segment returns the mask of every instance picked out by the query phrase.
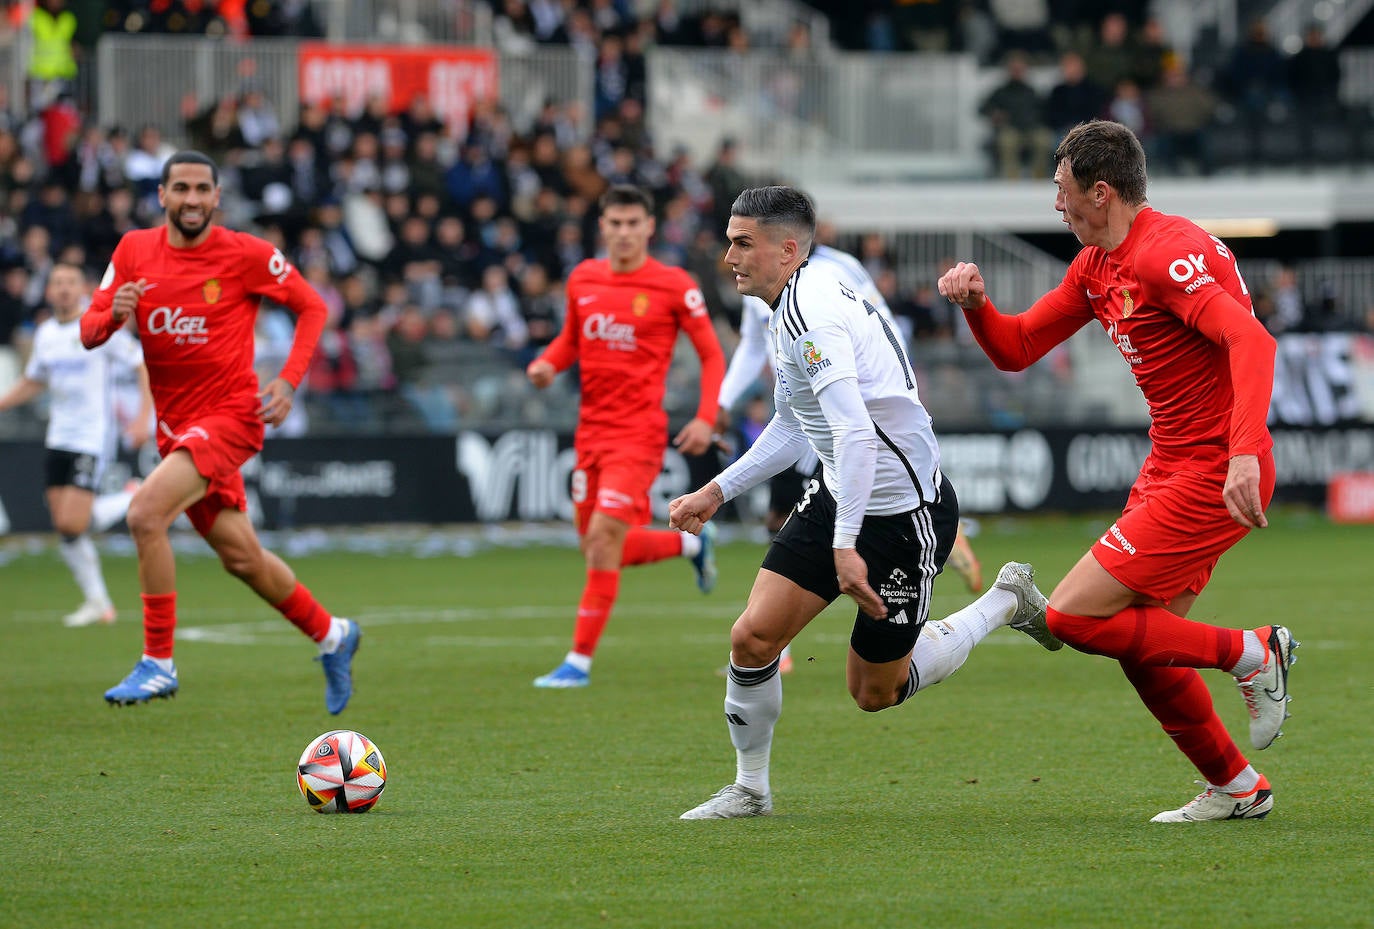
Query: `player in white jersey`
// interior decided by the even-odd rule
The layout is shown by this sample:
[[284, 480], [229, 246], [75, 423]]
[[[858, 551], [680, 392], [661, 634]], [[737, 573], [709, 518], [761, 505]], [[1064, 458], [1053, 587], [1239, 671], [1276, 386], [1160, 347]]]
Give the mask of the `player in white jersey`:
[[[771, 370], [768, 324], [771, 313], [767, 303], [756, 297], [746, 295], [743, 299], [739, 343], [732, 355], [721, 387], [716, 431], [722, 433], [729, 427], [730, 411], [757, 380], [761, 371]], [[861, 262], [850, 254], [825, 244], [816, 244], [808, 257], [807, 267], [813, 271], [823, 271], [833, 276], [869, 305], [897, 332], [897, 324], [883, 295]], [[814, 475], [819, 460], [808, 448], [793, 467], [800, 479], [787, 469], [770, 480], [769, 512], [764, 522], [770, 533], [775, 533], [801, 497], [808, 479]], [[969, 541], [962, 519], [947, 563], [964, 581], [970, 592], [979, 593], [983, 586], [981, 565]], [[785, 649], [782, 664], [783, 674], [791, 668], [790, 654]]]
[[736, 780], [681, 818], [718, 819], [763, 815], [772, 811], [769, 766], [774, 729], [783, 703], [779, 659], [782, 648], [842, 592], [858, 604], [846, 667], [850, 696], [867, 712], [894, 706], [957, 671], [977, 642], [998, 627], [1011, 624], [1052, 650], [1062, 647], [1044, 625], [1045, 598], [1035, 587], [1029, 564], [1004, 565], [990, 591], [953, 616], [927, 624], [932, 585], [953, 546], [959, 509], [953, 488], [940, 472], [939, 449], [900, 338], [874, 307], [831, 274], [806, 262], [815, 226], [814, 207], [804, 194], [788, 186], [744, 190], [732, 205], [725, 261], [733, 267], [738, 291], [768, 303], [775, 369], [775, 414], [753, 445], [732, 465], [700, 489], [671, 501], [670, 524], [696, 534], [723, 503], [793, 464], [809, 444], [824, 466], [769, 547], [744, 610], [732, 629], [725, 712], [736, 755]]
[[[34, 400], [46, 387], [50, 396], [45, 465], [46, 498], [55, 529], [61, 537], [60, 550], [85, 598], [82, 605], [63, 619], [68, 627], [113, 622], [116, 614], [103, 578], [98, 553], [88, 533], [102, 473], [116, 451], [118, 427], [112, 406], [114, 377], [123, 369], [136, 372], [144, 406], [127, 431], [135, 447], [147, 440], [153, 404], [139, 343], [124, 331], [97, 349], [88, 351], [82, 346], [79, 321], [87, 300], [86, 276], [80, 267], [60, 262], [51, 270], [45, 293], [54, 315], [38, 326], [24, 375], [0, 399], [0, 411]], [[122, 502], [127, 509], [128, 494]]]

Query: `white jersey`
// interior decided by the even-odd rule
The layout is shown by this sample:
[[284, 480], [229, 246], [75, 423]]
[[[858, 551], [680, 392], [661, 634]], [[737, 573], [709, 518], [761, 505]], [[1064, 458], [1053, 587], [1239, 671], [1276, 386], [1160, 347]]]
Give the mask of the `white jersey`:
[[[772, 311], [760, 297], [746, 296], [742, 299], [740, 341], [732, 355], [719, 392], [719, 404], [722, 409], [731, 410], [764, 370], [771, 368], [772, 349], [768, 328]], [[829, 273], [874, 308], [895, 328], [895, 321], [889, 307], [874, 281], [860, 261], [848, 253], [826, 245], [816, 245], [807, 259], [807, 268]], [[809, 476], [816, 468], [818, 460], [813, 450], [807, 449], [796, 462], [795, 470]]]
[[[742, 298], [740, 340], [731, 358], [719, 392], [719, 405], [726, 410], [732, 409], [764, 370], [769, 369], [772, 350], [768, 342], [768, 325], [772, 311], [760, 297], [746, 296]], [[872, 278], [859, 260], [846, 252], [824, 245], [816, 245], [808, 258], [807, 266], [813, 270], [829, 272], [858, 296], [869, 303], [891, 324], [896, 325], [889, 307]]]
[[809, 261], [792, 274], [768, 323], [775, 365], [775, 406], [788, 408], [823, 463], [826, 484], [838, 501], [845, 495], [833, 438], [836, 425], [827, 421], [817, 395], [829, 385], [844, 378], [856, 379], [870, 422], [879, 439], [871, 493], [864, 513], [885, 516], [908, 511], [939, 497], [939, 450], [929, 415], [919, 399], [915, 376], [895, 328], [875, 308], [825, 269], [811, 267]]
[[40, 324], [35, 333], [32, 353], [25, 370], [25, 377], [46, 384], [49, 392], [49, 423], [46, 436], [46, 447], [91, 455], [106, 461], [115, 454], [118, 426], [114, 412], [115, 380], [121, 369], [136, 369], [144, 363], [141, 346], [127, 331], [121, 330], [99, 348], [86, 350], [81, 343], [79, 317], [64, 324], [51, 318]]

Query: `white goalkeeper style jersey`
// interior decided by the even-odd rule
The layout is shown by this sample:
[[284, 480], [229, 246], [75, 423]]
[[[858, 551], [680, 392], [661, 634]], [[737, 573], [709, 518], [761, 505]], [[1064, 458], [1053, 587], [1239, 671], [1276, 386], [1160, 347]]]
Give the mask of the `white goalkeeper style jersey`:
[[[754, 445], [716, 480], [728, 500], [793, 462], [803, 440], [815, 450], [824, 466], [824, 481], [837, 503], [836, 542], [856, 533], [864, 515], [895, 515], [939, 498], [939, 450], [929, 415], [919, 399], [915, 376], [897, 331], [874, 306], [824, 268], [813, 268], [808, 260], [789, 278], [769, 319], [775, 373], [775, 415]], [[850, 390], [838, 389], [822, 398], [827, 389], [847, 380], [856, 386]]]
[[88, 350], [81, 345], [79, 317], [64, 324], [51, 317], [39, 325], [34, 334], [33, 350], [25, 369], [25, 377], [46, 384], [49, 394], [49, 421], [45, 443], [47, 448], [86, 454], [105, 460], [112, 458], [116, 450], [118, 427], [114, 407], [116, 377], [122, 369], [136, 369], [144, 363], [141, 345], [127, 331], [121, 330], [99, 348]]
[[[771, 367], [772, 349], [770, 345], [768, 328], [771, 310], [761, 298], [746, 295], [742, 300], [740, 340], [730, 359], [719, 393], [719, 404], [722, 409], [731, 410], [758, 378], [761, 371]], [[866, 300], [897, 330], [889, 307], [874, 281], [860, 261], [848, 253], [826, 245], [816, 245], [808, 258], [808, 266], [814, 270], [829, 272], [862, 299]], [[818, 460], [813, 451], [808, 448], [795, 465], [796, 471], [809, 475], [815, 470]]]

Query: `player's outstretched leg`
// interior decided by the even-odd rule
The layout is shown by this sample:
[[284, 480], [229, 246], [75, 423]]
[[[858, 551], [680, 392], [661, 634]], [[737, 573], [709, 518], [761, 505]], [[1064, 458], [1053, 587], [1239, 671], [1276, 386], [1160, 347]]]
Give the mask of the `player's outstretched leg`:
[[1197, 781], [1204, 788], [1203, 792], [1179, 809], [1161, 812], [1150, 820], [1155, 823], [1218, 821], [1237, 819], [1263, 819], [1273, 808], [1273, 798], [1270, 782], [1261, 774], [1257, 784], [1248, 791], [1231, 793], [1207, 782]]
[[1272, 625], [1265, 634], [1263, 629], [1255, 630], [1256, 637], [1263, 643], [1265, 650], [1264, 662], [1259, 669], [1245, 675], [1234, 675], [1245, 702], [1250, 719], [1250, 736], [1253, 747], [1258, 750], [1267, 749], [1282, 733], [1282, 726], [1289, 713], [1287, 707], [1292, 697], [1288, 694], [1287, 681], [1289, 667], [1295, 662], [1293, 651], [1301, 644], [1294, 640], [1286, 626]]
[[325, 701], [328, 713], [337, 715], [345, 708], [353, 692], [351, 673], [352, 660], [360, 645], [361, 629], [354, 620], [340, 618], [339, 622], [345, 627], [336, 648], [331, 652], [321, 654], [316, 659], [321, 662], [326, 680]]
[[1000, 569], [993, 587], [1011, 592], [1016, 596], [1018, 603], [1017, 609], [1009, 622], [1009, 626], [1028, 635], [1047, 650], [1054, 651], [1062, 649], [1064, 643], [1050, 631], [1046, 622], [1047, 599], [1035, 585], [1033, 568], [1030, 564], [1009, 562]]
[[166, 666], [152, 658], [144, 657], [122, 681], [105, 693], [105, 700], [112, 705], [123, 706], [144, 703], [154, 698], [168, 698], [174, 696], [179, 688], [177, 672], [169, 658], [165, 662]]

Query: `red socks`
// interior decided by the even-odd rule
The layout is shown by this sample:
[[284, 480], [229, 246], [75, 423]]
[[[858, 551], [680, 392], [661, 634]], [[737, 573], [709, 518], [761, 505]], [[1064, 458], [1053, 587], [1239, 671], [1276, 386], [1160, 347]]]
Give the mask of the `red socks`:
[[291, 594], [279, 603], [273, 605], [283, 616], [315, 642], [321, 642], [329, 632], [331, 616], [318, 602], [304, 585], [298, 582]]
[[1200, 674], [1195, 669], [1179, 667], [1152, 667], [1122, 662], [1122, 668], [1144, 702], [1176, 745], [1211, 784], [1226, 785], [1246, 768], [1247, 762], [1214, 710], [1210, 693]]
[[173, 641], [176, 622], [176, 592], [166, 594], [154, 595], [142, 594], [145, 645], [144, 654], [151, 658], [162, 659], [171, 659], [173, 654]]
[[573, 652], [590, 657], [593, 655], [603, 631], [608, 621], [618, 593], [619, 571], [588, 569], [587, 579], [579, 605], [573, 640]]
[[1046, 618], [1050, 629], [1058, 637], [1079, 651], [1114, 658], [1133, 665], [1232, 669], [1244, 654], [1244, 631], [1228, 629], [1191, 621], [1156, 606], [1131, 606], [1108, 618], [1082, 617], [1048, 608]]
[[622, 566], [628, 566], [652, 563], [679, 556], [682, 552], [682, 538], [680, 533], [675, 530], [651, 530], [635, 527], [628, 531], [622, 553]]

